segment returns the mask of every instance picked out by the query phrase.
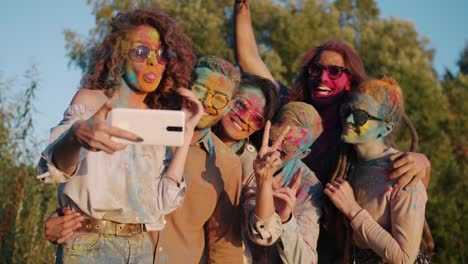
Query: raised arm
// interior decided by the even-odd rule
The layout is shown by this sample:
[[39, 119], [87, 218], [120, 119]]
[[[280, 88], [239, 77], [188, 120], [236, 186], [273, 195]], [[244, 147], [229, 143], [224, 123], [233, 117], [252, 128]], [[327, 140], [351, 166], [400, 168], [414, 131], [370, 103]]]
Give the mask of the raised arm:
[[183, 180], [183, 176], [185, 165], [186, 160], [189, 149], [190, 143], [194, 134], [194, 130], [204, 112], [203, 107], [201, 103], [190, 90], [183, 88], [178, 88], [177, 91], [184, 99], [183, 100], [182, 111], [184, 111], [186, 116], [185, 128], [184, 143], [183, 145], [176, 149], [174, 156], [171, 161], [167, 171], [167, 177], [173, 180], [178, 184]]
[[115, 142], [111, 140], [111, 136], [116, 136], [136, 142], [140, 140], [138, 136], [132, 133], [119, 128], [110, 126], [106, 121], [107, 113], [114, 107], [112, 102], [103, 100], [103, 95], [98, 92], [86, 89], [81, 89], [76, 94], [71, 104], [86, 105], [90, 106], [90, 108], [99, 109], [93, 116], [86, 120], [78, 120], [59, 138], [51, 145], [52, 150], [52, 160], [55, 166], [69, 176], [76, 170], [79, 160], [79, 155], [81, 147], [85, 148], [92, 151], [104, 151], [110, 154], [116, 151], [124, 149], [126, 145]]
[[235, 51], [236, 59], [243, 72], [246, 72], [258, 75], [271, 80], [277, 86], [276, 81], [262, 60], [259, 54], [251, 21], [250, 6], [249, 0], [235, 0], [234, 13]]

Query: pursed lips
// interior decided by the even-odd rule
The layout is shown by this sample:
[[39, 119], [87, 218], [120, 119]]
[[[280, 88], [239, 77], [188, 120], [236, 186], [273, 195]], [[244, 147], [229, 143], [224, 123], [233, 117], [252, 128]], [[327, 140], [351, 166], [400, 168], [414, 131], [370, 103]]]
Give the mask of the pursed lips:
[[157, 77], [158, 76], [154, 73], [147, 73], [143, 75], [143, 79], [144, 77], [145, 82], [151, 83], [155, 81]]

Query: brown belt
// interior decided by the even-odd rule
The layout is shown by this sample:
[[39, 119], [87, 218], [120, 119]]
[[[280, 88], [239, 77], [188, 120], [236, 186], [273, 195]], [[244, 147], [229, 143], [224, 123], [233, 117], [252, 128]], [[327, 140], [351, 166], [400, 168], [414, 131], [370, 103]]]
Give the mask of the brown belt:
[[137, 234], [145, 232], [145, 224], [123, 224], [107, 220], [91, 219], [88, 218], [81, 222], [82, 226], [75, 231], [80, 232], [96, 233], [106, 235], [127, 236], [131, 236]]

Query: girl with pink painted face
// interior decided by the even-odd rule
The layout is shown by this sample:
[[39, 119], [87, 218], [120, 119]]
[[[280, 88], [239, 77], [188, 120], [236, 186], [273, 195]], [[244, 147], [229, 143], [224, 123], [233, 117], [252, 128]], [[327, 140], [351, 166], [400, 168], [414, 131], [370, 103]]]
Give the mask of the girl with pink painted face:
[[[185, 194], [184, 171], [185, 162], [195, 127], [203, 114], [203, 106], [191, 91], [187, 88], [195, 60], [190, 41], [178, 28], [174, 20], [161, 12], [146, 10], [134, 10], [127, 13], [117, 14], [110, 23], [111, 29], [94, 51], [93, 63], [82, 80], [82, 88], [78, 90], [64, 114], [64, 119], [51, 130], [50, 144], [42, 154], [38, 169], [42, 181], [49, 183], [60, 183], [59, 193], [62, 217], [50, 217], [46, 224], [47, 239], [59, 245], [56, 260], [60, 263], [153, 263], [153, 246], [149, 239], [147, 231], [163, 229], [165, 222], [163, 216], [173, 211], [181, 205]], [[135, 144], [126, 145], [113, 141], [112, 136], [139, 143], [143, 140], [137, 135], [110, 125], [106, 120], [107, 113], [114, 108], [170, 109], [181, 105], [186, 117], [184, 144], [173, 151], [163, 146]]]
[[[419, 182], [408, 191], [394, 185], [395, 180], [387, 181], [385, 171], [391, 162], [390, 157], [400, 152], [393, 147], [390, 137], [403, 112], [403, 98], [401, 89], [394, 79], [385, 77], [379, 80], [372, 80], [364, 82], [356, 90], [351, 93], [349, 101], [341, 106], [340, 113], [343, 129], [341, 136], [343, 141], [353, 146], [352, 158], [344, 176], [334, 178], [327, 184], [324, 192], [340, 212], [344, 215], [351, 234], [343, 237], [350, 239], [344, 241], [344, 263], [414, 263], [418, 256], [417, 263], [426, 263], [422, 255], [418, 253], [424, 225], [425, 205], [427, 201], [426, 190], [423, 183]], [[335, 217], [337, 221], [343, 220], [343, 217]]]
[[[255, 178], [253, 170], [253, 162], [258, 155], [257, 148], [250, 142], [249, 137], [256, 132], [264, 128], [267, 120], [271, 120], [279, 107], [279, 96], [273, 83], [269, 80], [256, 75], [245, 75], [241, 80], [239, 89], [234, 99], [233, 105], [229, 112], [225, 115], [213, 129], [216, 135], [238, 155], [242, 164], [242, 191], [241, 200], [245, 198], [245, 191], [255, 183]], [[243, 231], [243, 246], [244, 250], [243, 263], [252, 263], [253, 259], [251, 245], [247, 239], [246, 233]]]
[[257, 155], [257, 148], [250, 142], [249, 137], [256, 132], [262, 129], [265, 125], [267, 120], [271, 120], [279, 107], [279, 96], [273, 83], [269, 80], [256, 75], [245, 75], [241, 80], [239, 90], [235, 96], [233, 105], [229, 112], [222, 118], [214, 129], [216, 135], [240, 157], [243, 165], [243, 184], [252, 179], [253, 175], [252, 164]]

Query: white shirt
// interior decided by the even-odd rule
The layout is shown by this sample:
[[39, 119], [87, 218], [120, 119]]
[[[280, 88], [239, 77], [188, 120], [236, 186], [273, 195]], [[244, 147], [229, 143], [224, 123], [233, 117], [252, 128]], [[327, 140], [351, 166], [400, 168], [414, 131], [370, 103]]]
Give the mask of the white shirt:
[[62, 205], [84, 214], [92, 218], [109, 220], [121, 223], [145, 223], [149, 230], [161, 230], [164, 226], [164, 215], [171, 212], [181, 205], [185, 194], [185, 182], [179, 185], [165, 176], [165, 170], [172, 156], [171, 150], [163, 146], [155, 146], [130, 144], [123, 150], [110, 155], [104, 152], [92, 152], [82, 147], [80, 154], [80, 160], [76, 172], [70, 176], [57, 169], [52, 162], [52, 148], [56, 140], [62, 135], [78, 120], [86, 120], [97, 111], [86, 105], [73, 104], [65, 111], [63, 120], [55, 127], [51, 129], [50, 144], [42, 154], [38, 167], [39, 174], [38, 178], [47, 183], [64, 183], [63, 188], [59, 188], [59, 195]]

